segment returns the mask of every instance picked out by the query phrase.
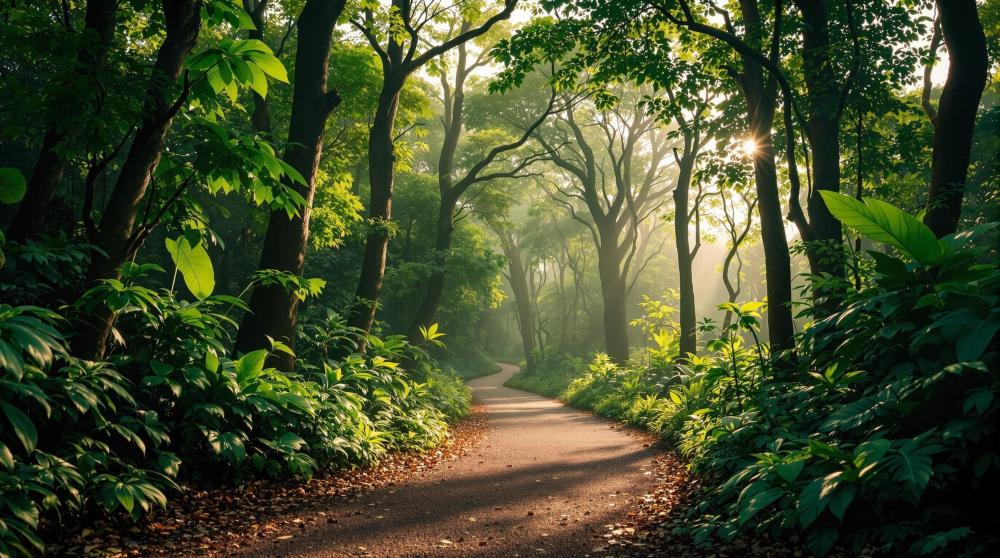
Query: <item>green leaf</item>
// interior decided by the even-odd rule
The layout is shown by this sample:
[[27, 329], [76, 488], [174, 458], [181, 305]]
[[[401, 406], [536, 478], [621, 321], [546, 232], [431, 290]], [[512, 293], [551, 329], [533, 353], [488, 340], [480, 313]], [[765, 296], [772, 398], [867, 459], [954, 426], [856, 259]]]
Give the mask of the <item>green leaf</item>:
[[13, 428], [16, 436], [29, 454], [33, 452], [37, 442], [37, 431], [35, 426], [28, 416], [18, 408], [5, 401], [1, 401], [0, 406]]
[[134, 494], [129, 486], [119, 482], [114, 486], [114, 494], [118, 501], [124, 509], [130, 513], [132, 512], [134, 505]]
[[2, 465], [8, 469], [13, 469], [15, 465], [14, 461], [14, 457], [12, 453], [8, 447], [2, 442], [0, 442], [0, 465]]
[[856, 487], [852, 484], [843, 484], [831, 495], [829, 503], [829, 508], [831, 512], [838, 519], [842, 521], [848, 507], [853, 500], [856, 493]]
[[10, 167], [2, 167], [0, 170], [0, 203], [7, 204], [19, 203], [26, 192], [26, 181], [23, 175], [18, 169]]
[[808, 531], [806, 535], [806, 547], [818, 558], [823, 558], [832, 548], [839, 536], [837, 529], [825, 526]]
[[205, 368], [210, 372], [217, 372], [219, 368], [220, 361], [214, 350], [207, 350], [205, 357]]
[[263, 369], [268, 352], [267, 350], [262, 349], [245, 354], [236, 361], [235, 365], [237, 373], [237, 378], [242, 386], [245, 380], [257, 376]]
[[973, 361], [978, 359], [986, 350], [992, 340], [1000, 329], [1000, 312], [994, 312], [988, 317], [973, 327], [972, 330], [963, 335], [957, 340], [956, 349], [956, 355], [960, 361]]
[[805, 461], [801, 459], [786, 463], [780, 463], [774, 467], [775, 471], [781, 478], [790, 483], [794, 482], [804, 467]]
[[201, 241], [193, 246], [187, 238], [183, 236], [176, 240], [166, 239], [166, 248], [183, 279], [185, 284], [194, 296], [201, 301], [211, 295], [215, 285], [214, 271], [211, 260]]
[[283, 83], [288, 83], [288, 78], [286, 70], [279, 60], [275, 56], [269, 52], [250, 52], [248, 56], [249, 61], [256, 65], [267, 75]]
[[966, 399], [963, 406], [963, 412], [967, 413], [974, 409], [980, 414], [985, 414], [993, 400], [993, 392], [988, 388], [978, 388], [971, 393]]
[[780, 498], [786, 493], [782, 488], [772, 488], [755, 494], [743, 502], [740, 510], [738, 522], [740, 527], [759, 512]]
[[816, 479], [805, 487], [799, 495], [798, 506], [799, 521], [803, 528], [806, 528], [814, 522], [825, 509], [828, 504], [829, 500], [821, 497], [822, 488], [824, 483], [822, 479]]
[[870, 239], [891, 245], [910, 258], [922, 264], [933, 264], [940, 260], [944, 252], [942, 245], [929, 228], [919, 220], [888, 203], [866, 197], [862, 202], [845, 195], [823, 190], [819, 191], [831, 213], [842, 222]]

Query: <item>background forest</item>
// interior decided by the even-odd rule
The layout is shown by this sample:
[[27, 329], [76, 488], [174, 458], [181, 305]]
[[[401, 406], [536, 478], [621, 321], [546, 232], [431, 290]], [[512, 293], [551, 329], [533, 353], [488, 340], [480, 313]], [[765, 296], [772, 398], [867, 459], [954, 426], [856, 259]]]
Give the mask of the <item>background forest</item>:
[[523, 366], [510, 383], [652, 430], [684, 455], [704, 485], [684, 534], [699, 544], [745, 532], [797, 533], [817, 557], [839, 548], [909, 554], [987, 553], [996, 548], [1000, 347], [1000, 85], [1000, 3], [993, 1], [570, 0], [449, 2], [394, 0], [44, 0], [0, 5], [0, 364], [0, 555], [37, 555], [61, 525], [96, 517], [142, 522], [185, 488], [296, 476], [373, 463], [390, 452], [432, 449], [472, 404], [463, 380], [495, 372], [498, 360]]

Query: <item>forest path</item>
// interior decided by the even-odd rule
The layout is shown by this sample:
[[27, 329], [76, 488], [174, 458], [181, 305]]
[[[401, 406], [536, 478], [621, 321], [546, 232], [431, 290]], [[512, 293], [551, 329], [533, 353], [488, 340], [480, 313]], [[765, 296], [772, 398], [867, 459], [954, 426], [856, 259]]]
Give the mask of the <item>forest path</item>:
[[624, 521], [629, 501], [644, 494], [653, 485], [653, 476], [646, 474], [655, 452], [641, 439], [608, 422], [540, 396], [502, 386], [517, 370], [517, 366], [503, 365], [500, 373], [470, 381], [476, 402], [488, 410], [489, 430], [483, 439], [461, 459], [450, 461], [392, 488], [373, 491], [356, 500], [325, 511], [339, 521], [248, 552], [244, 556], [293, 556], [326, 557], [360, 556], [397, 557], [520, 557], [537, 556], [578, 557], [598, 554], [591, 550], [602, 546], [606, 525]]

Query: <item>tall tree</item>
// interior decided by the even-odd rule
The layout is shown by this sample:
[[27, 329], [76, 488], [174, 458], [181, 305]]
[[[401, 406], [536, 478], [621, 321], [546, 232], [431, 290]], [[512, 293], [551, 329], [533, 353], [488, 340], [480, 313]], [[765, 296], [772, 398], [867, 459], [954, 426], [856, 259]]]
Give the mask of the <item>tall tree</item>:
[[[570, 57], [563, 65], [577, 72], [581, 68], [592, 68], [597, 77], [606, 80], [626, 78], [640, 83], [649, 82], [672, 83], [657, 74], [657, 66], [644, 63], [636, 64], [636, 45], [661, 55], [689, 45], [707, 49], [688, 34], [678, 43], [664, 49], [660, 45], [664, 20], [677, 26], [717, 40], [738, 56], [738, 60], [730, 60], [732, 54], [713, 52], [701, 59], [711, 61], [732, 78], [742, 92], [747, 138], [754, 143], [753, 160], [767, 273], [768, 327], [770, 341], [776, 350], [792, 347], [794, 330], [791, 312], [791, 261], [784, 228], [772, 129], [777, 107], [779, 84], [783, 91], [790, 92], [791, 86], [778, 67], [781, 53], [783, 2], [766, 3], [750, 0], [739, 1], [739, 21], [732, 21], [728, 12], [719, 10], [717, 3], [708, 3], [704, 10], [696, 10], [685, 0], [669, 3], [653, 0], [619, 3], [583, 0], [575, 2], [561, 2], [553, 9], [562, 10], [558, 23], [541, 23], [520, 32], [497, 49], [507, 67], [498, 80], [506, 87], [516, 86], [537, 60], [560, 60]], [[786, 157], [794, 191], [798, 180], [793, 133], [786, 142]], [[795, 130], [791, 115], [791, 94], [786, 94], [786, 129]], [[714, 12], [725, 28], [705, 23], [705, 10]], [[645, 46], [644, 39], [654, 37], [653, 46]], [[669, 68], [669, 57], [660, 66]], [[770, 16], [764, 8], [772, 8]]]
[[988, 59], [985, 36], [975, 0], [938, 0], [936, 4], [940, 20], [940, 27], [949, 56], [949, 68], [934, 120], [934, 138], [930, 185], [925, 223], [940, 237], [956, 231], [961, 212], [977, 113], [988, 74]]
[[[304, 200], [300, 210], [291, 216], [284, 210], [273, 211], [269, 219], [258, 269], [274, 269], [302, 276], [308, 243], [310, 214], [316, 189], [316, 175], [322, 153], [324, 132], [328, 116], [342, 101], [336, 89], [328, 89], [328, 70], [333, 31], [345, 5], [345, 0], [307, 0], [297, 20], [297, 41], [291, 114], [288, 135], [288, 146], [283, 159], [303, 177], [303, 182], [287, 179], [287, 186], [296, 190]], [[237, 351], [249, 352], [267, 345], [268, 337], [293, 345], [299, 298], [278, 284], [258, 285], [252, 293], [248, 312], [241, 323], [236, 342]], [[289, 370], [294, 364], [293, 356], [283, 353], [275, 358], [275, 365]]]
[[[673, 118], [679, 128], [683, 146], [680, 155], [675, 148], [674, 155], [678, 168], [678, 174], [673, 192], [674, 208], [674, 226], [679, 284], [679, 325], [680, 329], [679, 354], [682, 356], [697, 353], [697, 320], [695, 304], [695, 293], [693, 273], [693, 261], [700, 246], [700, 238], [695, 238], [695, 248], [691, 247], [690, 230], [692, 216], [697, 214], [699, 200], [696, 200], [694, 209], [690, 204], [690, 191], [697, 158], [702, 148], [711, 138], [711, 134], [706, 131], [705, 119], [710, 108], [711, 93], [705, 92], [706, 98], [697, 102], [693, 111], [687, 116], [680, 110], [673, 111]], [[671, 90], [667, 89], [671, 103], [676, 102], [676, 97]]]
[[[51, 122], [43, 135], [43, 141], [27, 186], [27, 190], [7, 231], [8, 238], [15, 241], [22, 241], [35, 238], [42, 231], [48, 208], [58, 188], [69, 162], [62, 152], [80, 131], [66, 130], [64, 123]], [[118, 0], [87, 0], [83, 34], [80, 38], [72, 80], [84, 82], [99, 79], [106, 53], [113, 43]]]
[[[566, 207], [571, 216], [589, 229], [598, 252], [598, 265], [604, 311], [603, 320], [606, 349], [609, 356], [619, 362], [627, 361], [629, 354], [627, 305], [630, 271], [640, 243], [640, 226], [662, 206], [661, 198], [667, 193], [664, 161], [669, 149], [665, 132], [636, 99], [630, 99], [618, 107], [604, 111], [582, 110], [579, 104], [565, 109], [551, 125], [535, 134], [549, 153], [548, 158], [571, 179], [565, 184], [549, 180], [550, 195]], [[585, 218], [576, 212], [577, 203], [585, 207], [590, 218]]]
[[520, 335], [527, 370], [535, 370], [536, 332], [536, 316], [532, 299], [532, 294], [528, 284], [528, 272], [517, 235], [510, 224], [505, 222], [494, 222], [489, 225], [499, 239], [501, 247], [508, 263], [508, 270], [506, 275], [514, 297], [518, 328]]
[[517, 4], [517, 0], [504, 0], [502, 10], [486, 19], [480, 24], [421, 51], [427, 40], [421, 37], [421, 31], [429, 28], [442, 13], [460, 9], [457, 5], [450, 7], [437, 2], [414, 2], [410, 0], [392, 0], [388, 13], [376, 15], [371, 9], [367, 9], [351, 22], [366, 38], [380, 58], [383, 74], [382, 87], [370, 130], [368, 157], [370, 190], [368, 204], [369, 228], [354, 302], [349, 314], [348, 325], [369, 332], [373, 324], [384, 277], [391, 220], [391, 209], [396, 157], [395, 148], [396, 135], [395, 126], [400, 94], [406, 82], [412, 74], [443, 54], [486, 33], [497, 23], [509, 18]]
[[[777, 104], [779, 80], [784, 79], [778, 68], [780, 56], [783, 3], [779, 0], [774, 3], [771, 18], [771, 33], [768, 39], [765, 16], [761, 12], [760, 2], [753, 0], [741, 0], [739, 4], [744, 36], [740, 37], [729, 22], [725, 31], [699, 21], [686, 0], [679, 0], [682, 14], [679, 18], [664, 8], [661, 12], [671, 21], [699, 33], [717, 38], [732, 48], [740, 57], [740, 69], [730, 68], [743, 94], [749, 139], [753, 146], [752, 153], [762, 240], [765, 256], [767, 283], [768, 313], [767, 318], [769, 339], [775, 352], [793, 346], [794, 328], [791, 313], [791, 280], [790, 255], [784, 229], [776, 166], [776, 155], [772, 131]], [[797, 170], [789, 174], [797, 180]], [[794, 152], [788, 163], [794, 164]], [[757, 48], [757, 43], [766, 48]]]
[[[460, 140], [465, 133], [466, 83], [473, 71], [487, 62], [485, 49], [475, 60], [470, 60], [465, 43], [456, 48], [453, 76], [449, 79], [446, 65], [440, 76], [444, 107], [442, 118], [443, 136], [438, 162], [438, 183], [440, 202], [438, 210], [433, 267], [409, 332], [411, 339], [421, 340], [420, 327], [428, 327], [432, 324], [443, 294], [458, 202], [473, 187], [487, 187], [490, 182], [506, 178], [523, 178], [525, 170], [539, 158], [538, 154], [519, 152], [534, 132], [552, 112], [555, 99], [554, 95], [538, 117], [526, 124], [519, 137], [497, 144], [480, 155], [464, 161], [464, 170], [455, 163]], [[463, 21], [458, 33], [467, 33], [472, 26], [468, 21]], [[462, 170], [466, 171], [460, 177], [455, 175]]]
[[[202, 0], [165, 0], [161, 3], [166, 34], [159, 48], [147, 88], [141, 123], [135, 133], [101, 220], [96, 244], [102, 250], [94, 255], [87, 273], [87, 282], [91, 284], [120, 276], [122, 264], [134, 249], [135, 224], [139, 209], [164, 148], [165, 138], [174, 118], [184, 99], [175, 100], [170, 97], [170, 87], [180, 76], [187, 56], [195, 45], [201, 26]], [[84, 317], [80, 330], [73, 342], [74, 353], [83, 358], [98, 359], [104, 355], [113, 320], [113, 312], [107, 305], [103, 304]]]

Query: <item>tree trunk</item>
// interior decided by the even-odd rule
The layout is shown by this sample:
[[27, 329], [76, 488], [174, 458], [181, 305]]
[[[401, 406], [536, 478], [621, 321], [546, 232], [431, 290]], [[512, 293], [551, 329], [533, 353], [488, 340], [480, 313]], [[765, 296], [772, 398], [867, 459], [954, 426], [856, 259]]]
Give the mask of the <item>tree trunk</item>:
[[514, 296], [520, 335], [526, 363], [526, 368], [530, 371], [534, 371], [534, 353], [535, 349], [534, 330], [534, 317], [529, 289], [519, 248], [512, 242], [502, 242], [502, 248], [508, 260], [509, 278], [510, 285]]
[[[743, 72], [740, 82], [746, 102], [749, 133], [756, 145], [753, 160], [754, 173], [766, 269], [767, 317], [769, 341], [774, 352], [793, 347], [794, 329], [791, 313], [791, 279], [790, 258], [782, 214], [777, 178], [772, 130], [777, 98], [775, 77], [771, 76], [765, 83], [763, 68], [755, 61], [745, 55], [742, 60]], [[744, 22], [750, 30], [762, 29], [756, 0], [740, 0]]]
[[[759, 200], [759, 213], [763, 248], [765, 253], [768, 333], [770, 343], [774, 352], [793, 347], [794, 330], [791, 312], [791, 280], [790, 259], [787, 242], [785, 235], [778, 191], [773, 143], [760, 147], [754, 161], [754, 171], [757, 195]], [[756, 127], [757, 132], [765, 132], [770, 140], [770, 123], [764, 128]]]
[[950, 61], [947, 78], [940, 97], [935, 127], [929, 196], [924, 222], [940, 237], [956, 232], [961, 213], [976, 117], [988, 74], [988, 60], [984, 32], [978, 14], [975, 0], [938, 0], [937, 4], [942, 30]]
[[692, 270], [693, 265], [689, 237], [689, 193], [695, 157], [686, 155], [679, 160], [679, 173], [673, 195], [675, 206], [675, 240], [676, 244], [679, 280], [680, 332], [680, 342], [679, 355], [682, 359], [687, 355], [697, 353], [697, 345], [695, 295]]
[[[20, 242], [36, 238], [42, 231], [47, 210], [57, 190], [69, 162], [57, 150], [60, 145], [72, 139], [54, 125], [50, 125], [44, 136], [42, 145], [24, 196], [8, 229], [7, 236], [9, 240]], [[114, 37], [115, 19], [117, 2], [113, 0], [88, 0], [86, 9], [84, 34], [93, 33], [98, 40], [92, 45], [86, 36], [82, 39], [83, 43], [78, 52], [75, 79], [85, 79], [98, 74], [102, 63]]]
[[[296, 53], [293, 97], [288, 139], [290, 146], [286, 149], [284, 160], [305, 178], [305, 186], [286, 179], [286, 185], [294, 189], [306, 199], [298, 214], [290, 219], [284, 210], [271, 212], [258, 269], [275, 269], [302, 276], [308, 240], [310, 214], [315, 191], [316, 174], [322, 152], [324, 131], [329, 114], [339, 105], [340, 99], [335, 90], [327, 90], [328, 66], [333, 30], [344, 6], [344, 1], [309, 0], [303, 8], [298, 21], [298, 45]], [[268, 346], [268, 337], [293, 346], [299, 298], [277, 285], [255, 287], [251, 298], [248, 312], [241, 323], [236, 342], [236, 351], [247, 352]], [[291, 370], [295, 359], [288, 354], [272, 355], [273, 365], [285, 370]]]
[[[806, 205], [809, 216], [808, 231], [799, 231], [806, 244], [811, 273], [815, 275], [828, 274], [842, 279], [845, 275], [845, 268], [840, 258], [827, 254], [828, 248], [842, 245], [843, 237], [841, 224], [829, 211], [820, 194], [822, 190], [840, 192], [840, 88], [830, 55], [829, 23], [826, 2], [814, 0], [797, 0], [796, 3], [803, 17], [802, 35], [803, 41], [802, 53], [805, 79], [808, 91], [809, 111], [807, 126], [811, 147], [811, 162], [814, 187]], [[820, 318], [835, 311], [838, 295], [826, 289], [812, 293], [817, 300], [815, 308]]]
[[[135, 136], [101, 220], [97, 243], [103, 253], [95, 253], [87, 273], [87, 283], [91, 285], [106, 279], [117, 279], [120, 275], [120, 267], [129, 254], [137, 213], [164, 148], [164, 140], [173, 119], [172, 99], [166, 98], [170, 88], [163, 85], [175, 83], [183, 68], [184, 60], [197, 41], [200, 27], [201, 0], [163, 0], [166, 35], [157, 55], [152, 78], [147, 89], [142, 123]], [[113, 314], [103, 303], [92, 315], [85, 317], [73, 344], [75, 354], [86, 359], [96, 360], [104, 357], [113, 321]]]
[[447, 262], [451, 246], [454, 227], [452, 219], [455, 201], [442, 190], [442, 195], [437, 223], [437, 230], [435, 246], [434, 264], [426, 285], [423, 298], [416, 312], [409, 334], [410, 339], [415, 342], [419, 342], [422, 338], [420, 327], [428, 327], [434, 323], [434, 317], [443, 295]]
[[[447, 262], [450, 250], [454, 226], [453, 219], [454, 207], [459, 193], [454, 191], [454, 160], [464, 121], [464, 86], [467, 75], [465, 46], [461, 44], [458, 48], [458, 57], [456, 68], [454, 91], [451, 99], [445, 98], [444, 135], [438, 163], [438, 176], [440, 200], [435, 243], [434, 264], [425, 289], [424, 295], [410, 328], [409, 336], [412, 341], [417, 342], [421, 340], [420, 327], [428, 327], [432, 324], [443, 294]], [[461, 28], [462, 32], [468, 31], [469, 23], [464, 22]], [[446, 79], [442, 74], [442, 81], [445, 91], [448, 91]]]
[[388, 242], [388, 227], [391, 220], [391, 202], [394, 179], [395, 150], [394, 141], [394, 124], [404, 77], [390, 74], [385, 77], [369, 139], [369, 167], [370, 195], [368, 215], [371, 227], [366, 242], [358, 285], [347, 325], [369, 333], [373, 325], [385, 271]]
[[617, 244], [617, 234], [612, 231], [606, 231], [602, 227], [601, 244], [598, 250], [598, 267], [601, 284], [603, 307], [603, 326], [607, 353], [614, 362], [625, 363], [629, 357], [628, 328], [625, 279], [621, 270], [623, 255]]

